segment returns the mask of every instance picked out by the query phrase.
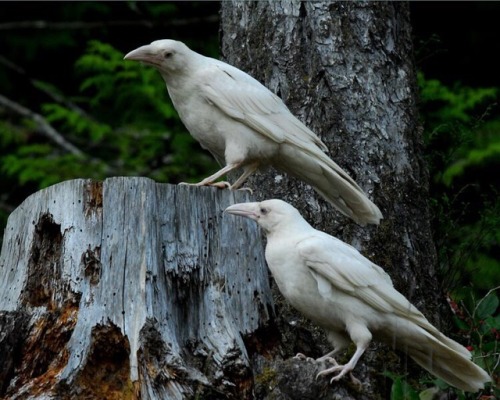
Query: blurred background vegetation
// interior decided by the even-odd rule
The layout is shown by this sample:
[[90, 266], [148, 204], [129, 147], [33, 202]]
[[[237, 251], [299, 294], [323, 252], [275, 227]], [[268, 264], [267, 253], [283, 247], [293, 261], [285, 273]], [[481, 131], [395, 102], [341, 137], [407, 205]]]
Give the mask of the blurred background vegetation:
[[[9, 213], [33, 192], [60, 181], [76, 178], [102, 179], [109, 176], [146, 176], [161, 182], [195, 181], [216, 169], [215, 162], [190, 136], [179, 121], [160, 76], [154, 69], [142, 67], [139, 63], [123, 61], [123, 55], [134, 48], [160, 38], [178, 38], [200, 53], [218, 58], [219, 3], [215, 2], [131, 2], [3, 2], [0, 6], [0, 132], [0, 227], [3, 231]], [[420, 110], [424, 128], [425, 155], [430, 172], [434, 235], [439, 257], [442, 287], [456, 313], [457, 334], [469, 342], [473, 351], [491, 373], [498, 365], [498, 344], [500, 325], [498, 290], [500, 283], [500, 206], [498, 195], [500, 176], [500, 109], [498, 105], [500, 82], [498, 55], [500, 51], [500, 31], [496, 20], [500, 14], [500, 2], [410, 2], [420, 89]]]

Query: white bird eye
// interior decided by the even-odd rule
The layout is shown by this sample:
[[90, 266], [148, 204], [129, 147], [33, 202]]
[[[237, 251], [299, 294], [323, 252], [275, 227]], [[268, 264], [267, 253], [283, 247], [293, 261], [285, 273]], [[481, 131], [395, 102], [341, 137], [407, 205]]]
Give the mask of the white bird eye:
[[261, 214], [266, 215], [268, 213], [268, 209], [267, 209], [263, 207], [260, 209]]
[[165, 59], [171, 58], [173, 54], [172, 52], [168, 52], [168, 51], [163, 54], [163, 55]]

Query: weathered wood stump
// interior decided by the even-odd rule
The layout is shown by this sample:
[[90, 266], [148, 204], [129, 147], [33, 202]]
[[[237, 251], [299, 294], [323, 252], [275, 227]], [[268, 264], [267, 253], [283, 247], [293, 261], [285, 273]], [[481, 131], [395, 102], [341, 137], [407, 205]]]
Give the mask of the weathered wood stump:
[[260, 234], [255, 224], [244, 219], [223, 216], [222, 211], [230, 204], [249, 200], [247, 192], [240, 192], [156, 183], [146, 178], [113, 178], [100, 182], [81, 180], [67, 181], [40, 191], [29, 197], [10, 216], [4, 236], [0, 264], [0, 397], [11, 399], [77, 398], [82, 399], [141, 399], [228, 398], [250, 398], [252, 375], [244, 341], [252, 339], [252, 334], [269, 320], [273, 305]]

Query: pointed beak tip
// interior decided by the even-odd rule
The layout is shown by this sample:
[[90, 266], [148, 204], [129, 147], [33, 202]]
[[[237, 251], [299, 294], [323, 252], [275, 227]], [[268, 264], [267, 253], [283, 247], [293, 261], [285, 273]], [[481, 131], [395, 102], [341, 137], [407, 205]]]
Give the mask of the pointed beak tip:
[[[136, 49], [129, 52], [122, 58], [125, 60], [137, 60], [137, 55]], [[135, 55], [136, 57], [134, 57]]]
[[239, 205], [240, 204], [234, 204], [230, 206], [229, 206], [224, 210], [224, 214], [233, 214], [238, 211]]
[[235, 204], [228, 207], [224, 210], [223, 214], [230, 214], [234, 215], [248, 218], [252, 219], [256, 219], [256, 215], [251, 209], [250, 210], [246, 204]]
[[234, 206], [230, 206], [226, 208], [223, 212], [223, 214], [233, 214], [234, 210], [234, 208], [233, 208]]
[[147, 61], [152, 59], [155, 57], [155, 53], [152, 48], [148, 45], [144, 45], [144, 46], [139, 47], [129, 52], [124, 56], [124, 60], [141, 61]]

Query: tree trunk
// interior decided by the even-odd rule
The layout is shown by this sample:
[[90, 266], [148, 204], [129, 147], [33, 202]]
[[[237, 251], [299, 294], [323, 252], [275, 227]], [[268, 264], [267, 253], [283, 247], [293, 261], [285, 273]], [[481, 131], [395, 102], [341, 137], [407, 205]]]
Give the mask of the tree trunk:
[[202, 399], [251, 398], [252, 379], [247, 348], [251, 348], [255, 332], [268, 321], [272, 310], [268, 275], [264, 260], [261, 239], [255, 224], [240, 218], [223, 217], [222, 210], [230, 204], [249, 200], [245, 193], [155, 183], [147, 178], [113, 178], [100, 183], [87, 180], [68, 181], [35, 193], [13, 212], [8, 221], [0, 261], [0, 362], [0, 397], [7, 399]]
[[[381, 372], [398, 368], [397, 358], [383, 346], [363, 357], [354, 374], [365, 383], [361, 389], [345, 379], [330, 386], [327, 379], [315, 379], [318, 365], [290, 358], [298, 351], [316, 357], [330, 349], [320, 331], [287, 306], [267, 277], [260, 234], [255, 224], [242, 218], [223, 218], [221, 212], [228, 204], [250, 200], [246, 193], [158, 184], [144, 178], [114, 178], [101, 183], [84, 180], [66, 182], [39, 192], [27, 199], [10, 217], [0, 257], [0, 395], [7, 399], [312, 399], [383, 399], [388, 388]], [[341, 216], [304, 184], [275, 171], [259, 174], [248, 182], [259, 199], [280, 197], [297, 206], [312, 224], [352, 244], [388, 271], [399, 289], [436, 323], [441, 298], [435, 276], [435, 252], [430, 233], [427, 200], [427, 173], [420, 154], [420, 132], [415, 103], [416, 93], [407, 3], [301, 2], [285, 0], [278, 2], [222, 2], [222, 50], [227, 61], [253, 75], [282, 97], [293, 111], [327, 143], [333, 159], [346, 169], [377, 203], [386, 217], [379, 227], [362, 228]]]
[[[309, 2], [290, 0], [262, 2], [243, 2], [234, 0], [222, 2], [222, 53], [225, 60], [255, 77], [283, 99], [293, 113], [321, 137], [330, 150], [330, 156], [348, 172], [382, 210], [385, 218], [378, 227], [360, 227], [338, 213], [305, 184], [274, 170], [259, 174], [251, 178], [248, 183], [258, 199], [281, 198], [296, 206], [312, 225], [340, 238], [356, 247], [390, 274], [397, 288], [417, 306], [432, 322], [437, 323], [445, 310], [436, 275], [436, 253], [431, 234], [428, 201], [428, 173], [422, 157], [421, 132], [416, 105], [417, 92], [408, 4], [403, 2], [351, 2], [339, 1]], [[316, 329], [287, 306], [275, 289], [278, 311], [278, 327], [285, 337], [285, 357], [296, 351], [309, 351], [308, 355], [317, 356], [330, 349]], [[373, 393], [367, 396], [383, 396], [386, 383], [379, 373], [394, 366], [388, 357], [378, 357], [375, 352], [363, 357], [355, 372], [373, 385]], [[254, 361], [256, 375], [266, 368], [274, 370], [279, 377], [285, 374], [277, 365], [257, 357]], [[305, 398], [306, 393], [276, 393], [288, 390], [278, 383], [272, 398], [294, 399]], [[298, 326], [314, 339], [313, 344], [295, 341]], [[341, 384], [335, 383], [339, 395], [346, 396]], [[317, 383], [310, 381], [311, 388]]]

